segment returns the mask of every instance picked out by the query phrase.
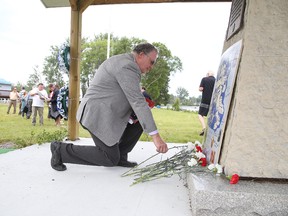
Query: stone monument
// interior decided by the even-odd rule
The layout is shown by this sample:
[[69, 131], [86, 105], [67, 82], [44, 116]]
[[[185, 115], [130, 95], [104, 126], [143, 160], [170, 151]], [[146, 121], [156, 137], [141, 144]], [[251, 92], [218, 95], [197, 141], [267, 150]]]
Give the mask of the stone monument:
[[[286, 90], [288, 86], [288, 0], [233, 0], [231, 9], [229, 25], [227, 31], [227, 37], [224, 43], [223, 55], [217, 76], [215, 87], [219, 80], [226, 84], [222, 86], [218, 83], [223, 93], [215, 92], [216, 86], [212, 97], [218, 96], [216, 102], [211, 102], [210, 111], [208, 118], [208, 127], [204, 143], [207, 158], [210, 162], [222, 164], [226, 175], [238, 174], [242, 179], [235, 185], [229, 185], [228, 181], [222, 178], [213, 177], [209, 174], [188, 174], [188, 184], [190, 192], [192, 215], [211, 216], [267, 215], [288, 216], [288, 165], [288, 111], [287, 107], [288, 101]], [[241, 44], [241, 52], [238, 48], [239, 53], [232, 52], [233, 59], [237, 60], [237, 64], [231, 63], [230, 50]], [[231, 70], [230, 65], [235, 65], [236, 70]], [[231, 71], [233, 76], [229, 83], [227, 78], [231, 76]], [[212, 108], [216, 106], [218, 110], [213, 113]], [[224, 77], [219, 77], [219, 72]]]
[[225, 130], [221, 132], [223, 137], [218, 162], [225, 167], [225, 173], [229, 175], [233, 173], [237, 173], [243, 177], [261, 178], [288, 179], [288, 168], [287, 164], [288, 146], [288, 110], [286, 106], [288, 105], [288, 99], [286, 91], [288, 86], [288, 0], [271, 0], [267, 1], [253, 0], [234, 0], [232, 4], [236, 2], [244, 2], [245, 6], [242, 27], [224, 43], [224, 52], [237, 42], [242, 40], [242, 53], [239, 63], [237, 76], [235, 80], [234, 89], [225, 125]]

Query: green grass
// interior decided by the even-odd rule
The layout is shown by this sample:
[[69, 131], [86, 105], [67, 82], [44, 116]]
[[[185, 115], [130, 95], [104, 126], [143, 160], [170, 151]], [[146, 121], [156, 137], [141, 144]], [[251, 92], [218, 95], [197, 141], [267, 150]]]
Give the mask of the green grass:
[[[63, 127], [56, 127], [53, 119], [48, 120], [47, 115], [48, 108], [45, 106], [44, 113], [44, 126], [38, 126], [39, 118], [37, 115], [37, 121], [36, 126], [32, 126], [31, 119], [22, 118], [19, 114], [11, 114], [12, 108], [9, 115], [7, 111], [8, 104], [0, 104], [0, 129], [1, 133], [0, 140], [0, 144], [11, 142], [17, 144], [17, 148], [24, 147], [29, 145], [38, 143], [39, 144], [51, 141], [51, 140], [60, 139], [67, 134], [67, 121], [64, 121]], [[202, 137], [198, 135], [201, 129], [197, 114], [192, 112], [186, 112], [180, 111], [178, 112], [170, 110], [154, 108], [152, 111], [159, 131], [165, 142], [170, 143], [186, 143], [190, 141], [194, 142], [196, 140], [202, 141]], [[90, 137], [90, 134], [80, 126], [79, 135], [81, 137]], [[143, 134], [140, 140], [145, 141], [151, 141], [151, 138], [147, 134]], [[16, 112], [19, 112], [18, 106]]]
[[0, 128], [1, 133], [0, 140], [0, 144], [8, 143], [12, 143], [17, 144], [17, 148], [24, 147], [29, 145], [38, 143], [39, 144], [53, 140], [57, 140], [62, 139], [66, 136], [67, 132], [67, 122], [64, 122], [63, 127], [56, 127], [53, 119], [49, 120], [47, 117], [48, 108], [45, 106], [44, 113], [44, 126], [39, 126], [39, 118], [37, 115], [37, 121], [36, 126], [32, 126], [32, 116], [30, 119], [22, 118], [22, 116], [17, 114], [19, 110], [17, 105], [16, 114], [10, 114], [14, 112], [12, 107], [9, 115], [7, 112], [8, 104], [0, 104], [0, 123], [1, 121]]
[[[193, 112], [176, 111], [164, 109], [156, 109], [155, 107], [152, 111], [159, 132], [165, 142], [172, 143], [186, 143], [189, 141], [201, 140], [203, 138], [198, 135], [201, 130], [201, 125], [198, 119], [198, 114]], [[144, 133], [140, 139], [144, 141], [151, 140], [150, 137], [145, 134]]]
[[0, 154], [6, 153], [10, 151], [13, 151], [15, 149], [0, 149]]

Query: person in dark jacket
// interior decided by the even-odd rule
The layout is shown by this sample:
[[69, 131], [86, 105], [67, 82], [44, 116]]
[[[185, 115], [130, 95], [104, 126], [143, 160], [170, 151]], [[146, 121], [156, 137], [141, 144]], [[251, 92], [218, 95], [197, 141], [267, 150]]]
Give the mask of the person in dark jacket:
[[49, 86], [48, 86], [51, 92], [52, 91], [51, 95], [52, 95], [48, 100], [51, 104], [50, 116], [55, 120], [55, 124], [56, 126], [60, 126], [61, 125], [61, 121], [62, 117], [58, 110], [57, 105], [57, 99], [59, 92], [59, 85], [55, 84], [49, 84]]
[[215, 81], [214, 73], [211, 71], [209, 71], [206, 77], [202, 78], [199, 88], [199, 91], [202, 92], [202, 97], [199, 109], [198, 114], [199, 119], [202, 126], [202, 130], [199, 135], [203, 137], [206, 127], [204, 116], [206, 117], [209, 111], [209, 108], [211, 100], [214, 87]]

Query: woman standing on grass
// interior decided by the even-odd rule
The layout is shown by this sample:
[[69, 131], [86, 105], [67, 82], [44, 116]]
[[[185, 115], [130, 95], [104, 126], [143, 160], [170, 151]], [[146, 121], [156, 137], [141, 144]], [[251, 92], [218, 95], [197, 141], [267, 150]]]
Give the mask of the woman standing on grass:
[[56, 126], [60, 126], [61, 125], [60, 122], [62, 118], [62, 117], [59, 112], [57, 106], [57, 99], [59, 92], [59, 85], [55, 84], [49, 84], [48, 88], [52, 91], [51, 95], [52, 93], [51, 99], [50, 97], [49, 101], [51, 104], [50, 116], [55, 120], [55, 124]]
[[20, 98], [21, 102], [20, 100], [21, 104], [21, 108], [19, 113], [22, 115], [23, 118], [25, 113], [26, 114], [28, 110], [27, 106], [26, 108], [27, 100], [27, 92], [24, 90], [22, 93], [21, 97]]

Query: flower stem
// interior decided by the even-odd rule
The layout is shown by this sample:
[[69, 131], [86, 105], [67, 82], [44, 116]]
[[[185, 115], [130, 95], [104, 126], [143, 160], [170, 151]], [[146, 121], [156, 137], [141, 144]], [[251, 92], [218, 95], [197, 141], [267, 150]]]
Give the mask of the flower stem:
[[[140, 163], [136, 166], [130, 169], [122, 174], [121, 177], [123, 177], [131, 175], [132, 174], [128, 174], [129, 172], [135, 169], [136, 169], [141, 165], [154, 157], [160, 154], [161, 153], [157, 153], [153, 155], [147, 159]], [[173, 148], [177, 148], [179, 147], [175, 146], [170, 148], [167, 150], [175, 149]]]

